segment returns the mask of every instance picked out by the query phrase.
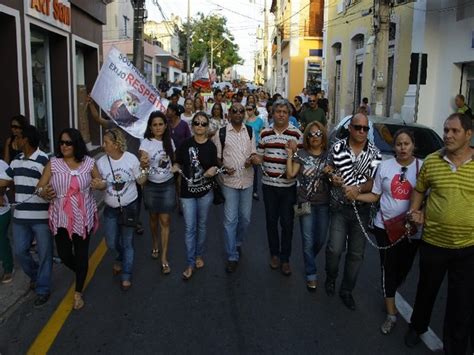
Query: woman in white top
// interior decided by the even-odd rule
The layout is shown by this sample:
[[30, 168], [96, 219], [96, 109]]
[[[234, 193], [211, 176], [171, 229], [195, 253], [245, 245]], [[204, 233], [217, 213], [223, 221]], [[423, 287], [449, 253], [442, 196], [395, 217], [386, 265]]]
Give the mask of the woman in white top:
[[194, 113], [194, 103], [192, 98], [186, 98], [184, 103], [184, 107], [185, 111], [182, 113], [180, 118], [187, 123], [191, 130], [191, 123]]
[[120, 217], [121, 209], [126, 209], [130, 214], [137, 213], [138, 209], [137, 203], [138, 193], [136, 182], [143, 184], [146, 178], [140, 171], [140, 165], [136, 156], [126, 151], [127, 147], [125, 137], [120, 128], [114, 128], [106, 131], [103, 138], [103, 147], [106, 154], [97, 161], [97, 166], [101, 175], [105, 183], [101, 186], [94, 181], [96, 188], [105, 189], [105, 205], [103, 213], [103, 222], [107, 244], [108, 248], [116, 252], [117, 256], [116, 260], [113, 266], [113, 275], [121, 274], [121, 286], [124, 291], [128, 290], [131, 286], [131, 279], [134, 257], [133, 239], [135, 227], [121, 224]]
[[159, 255], [158, 240], [158, 223], [161, 230], [161, 244], [162, 248], [161, 259], [161, 267], [163, 274], [169, 274], [171, 270], [167, 258], [168, 244], [170, 225], [170, 215], [176, 207], [175, 181], [174, 176], [170, 169], [174, 160], [174, 155], [175, 147], [171, 137], [171, 129], [168, 124], [166, 117], [161, 111], [155, 111], [150, 114], [144, 136], [139, 149], [141, 167], [147, 171], [148, 175], [148, 180], [144, 188], [144, 200], [145, 208], [149, 211], [150, 221], [150, 227], [152, 235], [152, 258], [157, 259]]
[[[397, 131], [393, 136], [396, 157], [382, 162], [378, 168], [373, 187], [372, 192], [359, 195], [356, 199], [363, 202], [372, 203], [380, 201], [380, 208], [374, 220], [374, 234], [380, 247], [384, 247], [392, 244], [388, 238], [384, 223], [393, 218], [408, 213], [410, 200], [422, 162], [413, 155], [415, 144], [413, 132], [404, 128]], [[417, 233], [414, 238], [406, 237], [388, 249], [380, 250], [382, 278], [382, 287], [386, 304], [387, 316], [380, 329], [383, 334], [389, 334], [395, 325], [397, 320], [396, 316], [398, 312], [395, 303], [395, 294], [398, 288], [402, 284], [411, 268], [418, 248], [419, 242]]]

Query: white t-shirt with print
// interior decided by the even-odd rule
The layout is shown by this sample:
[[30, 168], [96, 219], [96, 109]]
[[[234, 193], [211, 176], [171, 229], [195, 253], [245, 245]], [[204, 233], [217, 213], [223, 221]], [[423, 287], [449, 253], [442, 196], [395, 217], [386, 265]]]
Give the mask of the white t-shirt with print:
[[[417, 175], [422, 165], [422, 161], [416, 158], [407, 168], [404, 181], [400, 181], [400, 177], [402, 173], [402, 166], [394, 158], [381, 162], [378, 168], [372, 190], [373, 194], [381, 195], [380, 200], [380, 209], [377, 214], [374, 222], [375, 226], [384, 229], [380, 211], [382, 211], [384, 220], [388, 220], [408, 211], [409, 209], [411, 196], [416, 183]], [[417, 168], [417, 160], [418, 162], [418, 171]]]
[[[138, 193], [135, 180], [140, 176], [140, 163], [136, 156], [128, 152], [124, 152], [121, 158], [117, 160], [110, 158], [110, 162], [115, 176], [115, 181], [111, 171], [111, 167], [108, 160], [107, 155], [102, 156], [96, 163], [99, 171], [103, 179], [106, 180], [107, 186], [104, 200], [107, 205], [114, 208], [121, 206], [126, 206], [138, 198]], [[117, 196], [120, 196], [120, 205], [119, 204]]]
[[[150, 160], [150, 175], [148, 176], [148, 180], [155, 183], [162, 183], [167, 181], [173, 177], [173, 173], [170, 171], [172, 164], [171, 159], [166, 153], [163, 146], [163, 142], [154, 138], [150, 139], [146, 138], [142, 140], [139, 150], [147, 152]], [[173, 153], [175, 150], [174, 142], [172, 142]]]

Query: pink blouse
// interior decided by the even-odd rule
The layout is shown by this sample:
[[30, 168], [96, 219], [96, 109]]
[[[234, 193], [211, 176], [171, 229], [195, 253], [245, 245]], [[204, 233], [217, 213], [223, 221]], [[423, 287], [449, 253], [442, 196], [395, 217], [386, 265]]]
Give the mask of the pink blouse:
[[49, 209], [49, 225], [53, 235], [56, 235], [58, 228], [66, 228], [70, 239], [73, 233], [80, 236], [84, 239], [92, 232], [96, 231], [98, 227], [98, 212], [96, 202], [92, 195], [90, 187], [92, 178], [91, 174], [94, 166], [94, 159], [87, 156], [77, 170], [71, 170], [62, 158], [51, 158], [51, 178], [50, 183], [56, 194], [56, 198], [52, 202]]

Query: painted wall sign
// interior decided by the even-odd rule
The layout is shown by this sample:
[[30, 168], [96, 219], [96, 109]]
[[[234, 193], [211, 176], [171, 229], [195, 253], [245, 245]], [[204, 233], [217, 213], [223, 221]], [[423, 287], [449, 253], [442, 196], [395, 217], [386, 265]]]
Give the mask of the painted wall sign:
[[26, 13], [31, 16], [41, 20], [49, 24], [69, 32], [71, 31], [71, 6], [69, 0], [24, 0]]

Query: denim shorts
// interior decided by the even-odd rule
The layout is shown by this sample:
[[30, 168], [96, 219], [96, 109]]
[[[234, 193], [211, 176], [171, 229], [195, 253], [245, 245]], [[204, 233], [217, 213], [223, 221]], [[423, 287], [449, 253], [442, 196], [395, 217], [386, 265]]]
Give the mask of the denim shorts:
[[173, 212], [176, 207], [176, 198], [175, 181], [174, 177], [163, 183], [154, 183], [149, 181], [145, 184], [143, 196], [144, 203], [146, 210], [152, 213], [169, 213]]

